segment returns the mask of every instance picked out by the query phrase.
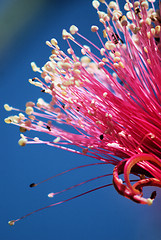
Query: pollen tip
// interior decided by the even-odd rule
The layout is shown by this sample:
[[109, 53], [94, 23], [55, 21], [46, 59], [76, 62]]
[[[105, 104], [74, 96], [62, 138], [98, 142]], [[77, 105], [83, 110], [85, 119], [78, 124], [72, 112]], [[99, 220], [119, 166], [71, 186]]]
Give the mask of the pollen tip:
[[148, 198], [147, 201], [147, 205], [151, 206], [152, 204], [154, 199]]
[[12, 226], [15, 224], [15, 220], [10, 220], [12, 221], [8, 221], [8, 223], [11, 227]]
[[103, 136], [104, 137], [102, 133], [100, 136], [100, 140], [103, 140]]
[[27, 138], [26, 140], [23, 136], [18, 142], [19, 145], [21, 146], [25, 146], [27, 142]]
[[34, 183], [32, 183], [28, 186], [31, 188], [35, 187], [36, 186], [38, 185]]
[[154, 200], [155, 199], [157, 194], [156, 195], [156, 191], [153, 191], [150, 197], [150, 199]]
[[4, 104], [4, 107], [6, 111], [11, 111], [12, 109], [12, 107], [7, 104]]
[[74, 25], [73, 24], [70, 28], [70, 33], [73, 35], [77, 33], [78, 32], [78, 28]]
[[49, 198], [53, 198], [54, 197], [54, 193], [49, 193], [48, 196]]

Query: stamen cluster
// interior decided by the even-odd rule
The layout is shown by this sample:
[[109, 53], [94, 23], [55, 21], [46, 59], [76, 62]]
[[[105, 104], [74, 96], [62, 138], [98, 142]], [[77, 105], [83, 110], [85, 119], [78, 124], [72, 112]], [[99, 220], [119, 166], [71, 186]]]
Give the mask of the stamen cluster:
[[[97, 11], [99, 19], [103, 26], [103, 38], [99, 33], [99, 26], [92, 26], [91, 31], [98, 36], [100, 42], [99, 47], [80, 34], [78, 28], [72, 24], [68, 32], [63, 30], [62, 35], [64, 40], [66, 40], [69, 47], [66, 53], [61, 50], [55, 37], [45, 43], [53, 50], [48, 62], [40, 69], [33, 61], [31, 64], [33, 71], [40, 73], [42, 80], [38, 78], [29, 79], [30, 83], [40, 88], [42, 93], [48, 93], [51, 97], [51, 102], [47, 103], [40, 97], [36, 104], [32, 102], [26, 103], [26, 109], [17, 115], [11, 116], [5, 119], [5, 122], [20, 126], [21, 136], [19, 143], [22, 147], [28, 144], [45, 144], [81, 154], [85, 154], [101, 161], [115, 165], [113, 176], [113, 182], [116, 189], [120, 194], [138, 203], [146, 204], [150, 205], [155, 197], [155, 193], [148, 199], [143, 198], [142, 190], [144, 186], [161, 186], [161, 123], [161, 43], [160, 39], [161, 35], [161, 9], [156, 11], [152, 1], [146, 1], [140, 0], [133, 3], [127, 0], [124, 6], [124, 12], [120, 10], [118, 2], [111, 1], [108, 5], [105, 0], [99, 1], [93, 0], [92, 5]], [[44, 141], [36, 137], [32, 139], [22, 134], [28, 130], [33, 130], [37, 132], [43, 132], [54, 137], [53, 141], [49, 140]], [[98, 55], [95, 55], [87, 45], [83, 45], [76, 40], [77, 36], [83, 39], [92, 47], [96, 48]], [[82, 57], [80, 58], [76, 55], [70, 42], [77, 44], [81, 50]], [[142, 177], [132, 186], [129, 179], [129, 173]], [[70, 127], [71, 131], [64, 130], [58, 127], [54, 122], [61, 123]], [[6, 104], [4, 108], [8, 111], [13, 110], [18, 110]], [[100, 2], [104, 4], [108, 11], [100, 10]], [[119, 177], [120, 174], [124, 174], [124, 183]], [[80, 147], [81, 151], [75, 150], [74, 146]], [[73, 148], [69, 148], [67, 145], [73, 146]]]

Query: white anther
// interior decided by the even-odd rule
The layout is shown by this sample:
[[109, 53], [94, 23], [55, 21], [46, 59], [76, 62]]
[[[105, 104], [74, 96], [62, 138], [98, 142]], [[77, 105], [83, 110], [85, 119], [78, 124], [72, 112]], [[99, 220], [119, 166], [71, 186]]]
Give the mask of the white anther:
[[81, 59], [81, 63], [88, 64], [92, 61], [91, 60], [89, 57], [85, 56], [84, 55]]
[[123, 16], [122, 15], [122, 12], [119, 10], [115, 10], [114, 9], [113, 14], [112, 20], [115, 21], [119, 19], [119, 17]]
[[101, 4], [97, 1], [95, 0], [91, 2], [93, 3], [92, 4], [95, 9], [99, 9], [98, 8], [100, 5]]
[[68, 32], [64, 29], [63, 28], [62, 35], [63, 39], [69, 39], [74, 40], [74, 37]]
[[116, 46], [112, 41], [107, 41], [105, 44], [106, 49], [109, 50], [113, 50], [117, 47]]
[[143, 1], [141, 4], [141, 6], [147, 9], [149, 8], [149, 5], [147, 1]]
[[61, 66], [64, 70], [69, 70], [67, 69], [71, 68], [71, 64], [66, 62], [64, 63], [62, 63]]
[[140, 5], [140, 2], [139, 1], [135, 1], [134, 4], [134, 9]]
[[127, 2], [124, 6], [124, 8], [126, 11], [130, 11], [131, 9], [132, 7], [133, 9], [133, 4], [129, 2]]
[[107, 94], [107, 92], [104, 92], [103, 95], [104, 98], [106, 98]]
[[103, 56], [105, 52], [105, 49], [103, 48], [100, 49], [100, 54]]
[[78, 28], [74, 25], [73, 24], [70, 28], [70, 33], [73, 35], [77, 33], [78, 32]]
[[114, 9], [114, 10], [118, 9], [118, 4], [117, 6], [116, 2], [112, 1], [109, 3], [109, 8]]
[[52, 141], [55, 143], [58, 143], [60, 141], [60, 137], [58, 137]]
[[52, 47], [52, 45], [50, 41], [46, 41], [46, 45], [50, 47]]
[[100, 68], [104, 67], [105, 63], [103, 62], [99, 62], [98, 65], [99, 69]]
[[48, 196], [49, 198], [53, 198], [54, 197], [54, 193], [49, 193]]
[[134, 12], [129, 11], [129, 12], [126, 13], [127, 18], [131, 20], [135, 19], [135, 15]]

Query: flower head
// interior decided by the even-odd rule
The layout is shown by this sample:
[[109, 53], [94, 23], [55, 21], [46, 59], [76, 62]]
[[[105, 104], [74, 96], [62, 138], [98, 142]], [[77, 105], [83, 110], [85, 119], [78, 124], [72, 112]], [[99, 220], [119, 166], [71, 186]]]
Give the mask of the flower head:
[[[49, 60], [40, 70], [33, 61], [31, 65], [34, 71], [40, 73], [43, 80], [37, 78], [29, 79], [30, 83], [40, 88], [42, 93], [52, 96], [49, 104], [40, 97], [36, 103], [30, 102], [26, 103], [26, 110], [22, 113], [6, 118], [5, 122], [20, 126], [21, 136], [19, 143], [22, 147], [28, 144], [45, 144], [77, 153], [86, 155], [99, 160], [100, 162], [86, 165], [83, 167], [100, 164], [114, 164], [113, 179], [113, 185], [120, 194], [138, 203], [151, 205], [156, 195], [155, 190], [149, 198], [143, 198], [143, 186], [154, 186], [161, 187], [161, 98], [160, 94], [161, 90], [161, 9], [156, 11], [152, 1], [147, 2], [142, 0], [134, 2], [126, 1], [123, 13], [117, 1], [107, 4], [105, 0], [97, 1], [93, 0], [92, 5], [97, 11], [100, 21], [103, 25], [103, 37], [100, 36], [98, 26], [92, 26], [91, 31], [98, 36], [100, 42], [97, 46], [80, 34], [78, 28], [72, 24], [69, 31], [63, 30], [62, 35], [67, 42], [69, 47], [66, 53], [61, 50], [55, 38], [45, 43], [53, 50]], [[37, 137], [30, 138], [23, 134], [28, 130], [43, 132], [51, 136], [52, 140], [41, 140]], [[77, 57], [71, 43], [77, 44], [81, 48], [82, 58]], [[53, 206], [109, 185], [109, 184], [81, 194], [66, 200], [49, 205]], [[77, 36], [86, 40], [88, 45], [82, 45], [76, 40]], [[130, 174], [135, 174], [138, 178], [133, 185], [129, 178]], [[65, 191], [89, 181], [94, 180], [104, 176], [100, 176], [68, 188], [60, 192]], [[21, 111], [6, 104], [4, 108], [8, 111], [12, 110]], [[100, 10], [100, 2], [105, 5], [107, 11]], [[56, 123], [61, 123], [70, 127], [65, 129]], [[49, 197], [54, 197], [58, 193], [49, 193]], [[90, 48], [98, 50], [97, 56]], [[20, 219], [9, 221], [11, 225]], [[39, 184], [32, 183], [29, 187], [34, 187]], [[124, 181], [119, 177], [124, 173]], [[73, 147], [79, 147], [80, 151]], [[20, 218], [21, 219], [32, 213]]]

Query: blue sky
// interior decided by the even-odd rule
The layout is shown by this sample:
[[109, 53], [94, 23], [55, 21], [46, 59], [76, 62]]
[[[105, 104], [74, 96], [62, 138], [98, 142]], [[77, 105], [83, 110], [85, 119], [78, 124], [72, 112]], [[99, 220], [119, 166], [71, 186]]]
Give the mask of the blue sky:
[[[47, 197], [47, 193], [58, 191], [75, 184], [93, 177], [113, 172], [111, 166], [95, 166], [78, 170], [59, 177], [32, 189], [28, 185], [33, 182], [38, 182], [58, 173], [70, 168], [89, 163], [93, 163], [92, 159], [56, 149], [44, 145], [20, 147], [17, 143], [19, 139], [19, 129], [11, 125], [5, 124], [3, 119], [9, 114], [3, 109], [3, 104], [8, 103], [13, 106], [23, 109], [26, 102], [30, 100], [35, 101], [42, 94], [39, 90], [28, 83], [28, 79], [35, 76], [30, 67], [30, 62], [35, 61], [38, 66], [42, 66], [48, 59], [50, 52], [49, 47], [45, 45], [45, 41], [50, 39], [56, 37], [61, 47], [65, 50], [67, 46], [60, 36], [63, 28], [69, 29], [70, 25], [74, 24], [78, 26], [82, 34], [93, 40], [93, 33], [89, 32], [92, 24], [97, 24], [98, 20], [96, 11], [92, 8], [90, 0], [74, 1], [47, 1], [40, 0], [42, 5], [32, 13], [28, 7], [28, 13], [33, 15], [24, 22], [23, 16], [18, 20], [22, 23], [19, 29], [14, 30], [17, 33], [7, 36], [10, 36], [0, 55], [0, 99], [1, 119], [0, 117], [1, 149], [0, 188], [1, 193], [0, 204], [0, 239], [5, 240], [30, 240], [42, 240], [54, 239], [61, 240], [68, 239], [87, 240], [128, 239], [133, 240], [144, 239], [149, 240], [153, 239], [158, 240], [161, 234], [160, 225], [161, 217], [160, 213], [161, 209], [161, 191], [157, 190], [158, 195], [154, 203], [151, 207], [138, 205], [128, 200], [117, 194], [113, 187], [106, 188], [71, 201], [66, 203], [37, 213], [16, 223], [14, 227], [10, 227], [7, 223], [9, 220], [18, 218], [32, 211], [83, 192], [89, 189], [106, 184], [111, 183], [112, 179], [109, 177], [86, 185], [51, 199]], [[8, 27], [8, 31], [12, 31], [5, 21], [4, 29]], [[37, 133], [32, 133], [34, 137]], [[10, 0], [5, 3], [9, 4]]]

